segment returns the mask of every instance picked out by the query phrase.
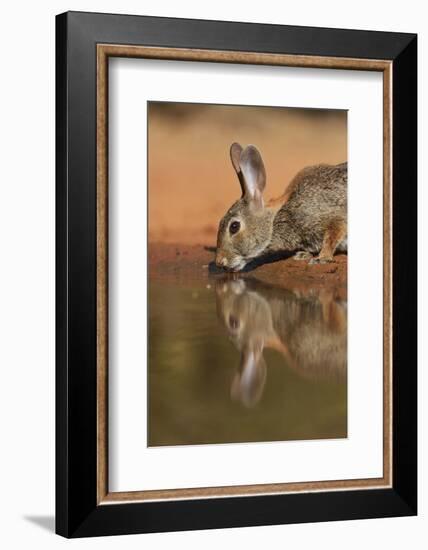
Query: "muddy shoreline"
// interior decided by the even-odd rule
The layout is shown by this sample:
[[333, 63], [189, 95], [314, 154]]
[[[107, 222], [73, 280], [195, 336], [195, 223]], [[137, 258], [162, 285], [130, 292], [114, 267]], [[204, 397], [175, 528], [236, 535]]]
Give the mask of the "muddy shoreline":
[[346, 298], [347, 290], [347, 256], [342, 254], [335, 256], [333, 264], [309, 265], [307, 261], [298, 261], [290, 258], [262, 264], [246, 272], [234, 273], [226, 273], [216, 268], [214, 263], [215, 247], [207, 245], [194, 245], [154, 242], [149, 244], [148, 263], [149, 277], [183, 284], [194, 284], [198, 281], [208, 283], [219, 279], [230, 278], [254, 278], [262, 282], [278, 287], [307, 292], [319, 292], [323, 290], [334, 290], [336, 294], [342, 298]]

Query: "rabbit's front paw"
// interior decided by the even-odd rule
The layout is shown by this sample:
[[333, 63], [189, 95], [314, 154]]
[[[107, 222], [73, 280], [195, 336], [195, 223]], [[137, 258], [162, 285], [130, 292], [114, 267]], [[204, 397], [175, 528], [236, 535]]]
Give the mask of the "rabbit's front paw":
[[316, 264], [324, 264], [331, 263], [333, 262], [333, 258], [325, 257], [314, 257], [316, 258], [312, 258], [309, 262], [309, 264], [313, 265]]

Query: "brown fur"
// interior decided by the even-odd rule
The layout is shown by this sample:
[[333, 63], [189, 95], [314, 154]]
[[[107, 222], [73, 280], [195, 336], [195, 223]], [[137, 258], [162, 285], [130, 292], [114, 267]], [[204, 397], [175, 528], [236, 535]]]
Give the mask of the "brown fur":
[[328, 262], [333, 260], [333, 256], [337, 247], [341, 241], [345, 238], [346, 234], [346, 225], [343, 220], [333, 220], [326, 229], [324, 235], [322, 247], [318, 257], [314, 259], [320, 262]]

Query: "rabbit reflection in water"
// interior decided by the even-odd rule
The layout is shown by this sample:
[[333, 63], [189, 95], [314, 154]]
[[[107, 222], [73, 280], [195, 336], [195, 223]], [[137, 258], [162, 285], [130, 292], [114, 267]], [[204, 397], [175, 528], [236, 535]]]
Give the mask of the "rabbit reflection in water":
[[218, 230], [216, 256], [216, 265], [229, 271], [240, 271], [251, 261], [265, 255], [281, 252], [289, 252], [295, 259], [308, 260], [312, 263], [324, 263], [333, 261], [334, 252], [347, 252], [347, 163], [332, 166], [322, 164], [305, 168], [296, 175], [282, 196], [265, 203], [263, 196], [266, 184], [266, 173], [261, 154], [255, 146], [249, 145], [244, 149], [237, 143], [233, 143], [230, 149], [231, 160], [242, 190], [242, 197], [232, 205], [220, 222]]
[[217, 314], [228, 333], [233, 343], [240, 353], [240, 363], [231, 385], [232, 398], [240, 401], [247, 406], [254, 406], [262, 396], [267, 374], [267, 367], [263, 353], [266, 348], [275, 350], [281, 354], [284, 359], [284, 368], [290, 368], [303, 377], [314, 380], [333, 379], [343, 380], [346, 376], [347, 336], [346, 302], [335, 299], [334, 292], [329, 290], [323, 291], [316, 297], [310, 295], [306, 296], [263, 284], [254, 279], [217, 280], [216, 289]]

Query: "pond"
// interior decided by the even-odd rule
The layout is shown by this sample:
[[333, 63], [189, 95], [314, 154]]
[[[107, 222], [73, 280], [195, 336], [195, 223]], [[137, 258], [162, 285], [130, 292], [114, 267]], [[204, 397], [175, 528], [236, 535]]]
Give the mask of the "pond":
[[347, 437], [347, 302], [337, 298], [331, 290], [309, 290], [301, 292], [265, 284], [255, 278], [234, 276], [187, 281], [165, 281], [151, 278], [149, 286], [148, 417], [148, 446], [160, 446], [301, 440]]

